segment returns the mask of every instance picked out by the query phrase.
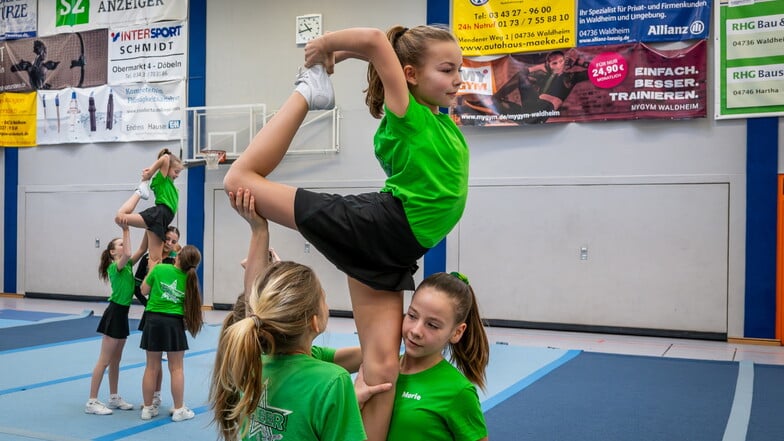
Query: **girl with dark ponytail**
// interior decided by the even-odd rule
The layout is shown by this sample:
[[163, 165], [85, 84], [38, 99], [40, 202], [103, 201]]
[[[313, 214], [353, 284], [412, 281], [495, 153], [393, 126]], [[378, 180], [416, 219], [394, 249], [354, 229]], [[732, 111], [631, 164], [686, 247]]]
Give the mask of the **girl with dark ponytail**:
[[388, 437], [389, 441], [445, 440], [487, 440], [487, 430], [475, 385], [484, 390], [485, 385], [485, 372], [489, 359], [489, 345], [473, 290], [466, 277], [459, 273], [436, 273], [426, 278], [416, 289], [404, 318], [402, 329], [405, 352], [401, 359], [401, 370], [397, 381], [395, 402]]
[[201, 296], [196, 270], [202, 258], [198, 248], [186, 244], [176, 256], [174, 264], [158, 264], [148, 274], [141, 286], [141, 293], [149, 297], [145, 310], [145, 321], [140, 346], [147, 354], [142, 387], [144, 402], [141, 414], [142, 420], [148, 420], [159, 414], [159, 408], [153, 404], [153, 397], [162, 363], [162, 352], [167, 352], [168, 365], [171, 378], [171, 389], [173, 404], [172, 420], [176, 422], [194, 418], [194, 412], [183, 404], [184, 384], [184, 374], [183, 367], [184, 351], [189, 348], [185, 333], [186, 329], [194, 337], [200, 332], [203, 322]]
[[[103, 334], [99, 358], [93, 370], [89, 397], [85, 407], [85, 414], [105, 415], [112, 414], [112, 409], [131, 410], [133, 405], [124, 401], [118, 394], [119, 368], [125, 343], [129, 334], [128, 312], [133, 298], [133, 266], [144, 252], [145, 247], [141, 247], [132, 256], [129, 227], [123, 226], [123, 237], [111, 240], [100, 256], [98, 275], [100, 280], [110, 283], [112, 291], [96, 332]], [[109, 380], [110, 398], [106, 405], [98, 399], [99, 389], [107, 367], [109, 371]]]

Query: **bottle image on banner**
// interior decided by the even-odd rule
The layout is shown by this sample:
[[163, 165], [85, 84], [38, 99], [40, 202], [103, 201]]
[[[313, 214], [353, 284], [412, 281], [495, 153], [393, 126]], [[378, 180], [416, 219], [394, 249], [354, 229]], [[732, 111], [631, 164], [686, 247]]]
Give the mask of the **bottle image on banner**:
[[88, 109], [90, 125], [90, 132], [96, 132], [96, 108], [95, 103], [94, 94], [95, 93], [91, 92], [89, 98], [88, 105]]
[[46, 98], [45, 94], [41, 94], [41, 97], [43, 109], [43, 125], [44, 133], [48, 132], [47, 131], [47, 121], [46, 102]]
[[59, 94], [56, 94], [55, 97], [56, 116], [57, 118], [57, 132], [60, 133], [61, 122], [60, 121], [60, 105]]
[[111, 88], [109, 88], [109, 95], [107, 104], [106, 115], [106, 130], [112, 130], [113, 126], [113, 93]]
[[75, 140], [76, 132], [76, 126], [78, 118], [79, 111], [77, 99], [75, 91], [72, 91], [67, 113], [69, 114], [69, 131], [71, 135]]

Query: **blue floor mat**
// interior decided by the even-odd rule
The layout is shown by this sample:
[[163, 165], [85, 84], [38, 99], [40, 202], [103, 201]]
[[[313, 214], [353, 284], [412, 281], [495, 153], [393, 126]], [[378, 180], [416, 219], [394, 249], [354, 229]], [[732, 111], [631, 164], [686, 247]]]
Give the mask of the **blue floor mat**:
[[[100, 318], [91, 314], [76, 318], [35, 323], [29, 325], [0, 328], [0, 351], [16, 350], [23, 348], [57, 343], [77, 339], [101, 336], [96, 331]], [[130, 330], [137, 330], [139, 320], [135, 319], [129, 319]]]
[[584, 352], [488, 411], [486, 415], [490, 440], [505, 440], [614, 441], [659, 441], [664, 440], [721, 441], [733, 401], [739, 363], [592, 353]]

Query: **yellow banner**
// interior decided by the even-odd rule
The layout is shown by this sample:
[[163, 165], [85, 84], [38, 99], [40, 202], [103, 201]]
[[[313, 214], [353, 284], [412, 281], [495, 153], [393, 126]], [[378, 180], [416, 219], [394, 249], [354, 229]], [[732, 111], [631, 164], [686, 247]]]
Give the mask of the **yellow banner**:
[[0, 93], [0, 147], [31, 147], [36, 145], [36, 92], [31, 92], [27, 93]]
[[452, 27], [465, 56], [473, 56], [543, 51], [576, 46], [575, 28], [576, 26], [575, 1], [571, 0], [453, 0], [453, 12]]

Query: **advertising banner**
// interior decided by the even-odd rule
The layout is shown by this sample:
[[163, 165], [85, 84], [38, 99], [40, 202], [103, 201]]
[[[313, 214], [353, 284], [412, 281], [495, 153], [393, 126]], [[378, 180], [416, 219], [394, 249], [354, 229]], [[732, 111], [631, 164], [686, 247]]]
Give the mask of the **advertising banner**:
[[151, 25], [112, 29], [109, 33], [109, 61], [108, 84], [117, 84], [167, 81], [187, 79], [187, 51], [188, 43], [186, 22], [168, 22]]
[[38, 23], [39, 35], [47, 35], [121, 26], [147, 24], [159, 21], [187, 19], [188, 5], [187, 0], [41, 0], [38, 5], [39, 19]]
[[51, 144], [157, 140], [176, 140], [181, 138], [186, 102], [186, 89], [184, 80], [178, 82], [126, 85], [117, 87], [105, 86], [83, 89], [66, 89], [58, 91], [40, 91], [37, 103], [37, 141], [38, 145]]
[[715, 48], [719, 67], [716, 71], [716, 119], [760, 117], [784, 115], [784, 0], [722, 1], [717, 9], [719, 30]]
[[35, 126], [36, 122], [35, 111], [36, 92], [28, 93], [0, 93], [0, 147], [22, 147], [35, 146]]
[[34, 37], [37, 35], [37, 0], [0, 0], [0, 10], [1, 14], [0, 23], [0, 40], [7, 40]]
[[460, 45], [464, 56], [473, 56], [540, 51], [559, 48], [567, 48], [576, 45], [575, 30], [575, 1], [541, 0], [534, 2], [499, 0], [452, 0], [453, 12], [452, 27]]
[[0, 42], [0, 61], [2, 65], [0, 69], [0, 91], [22, 91], [60, 89], [71, 87], [89, 87], [106, 84], [107, 76], [107, 29], [92, 31]]
[[708, 38], [711, 15], [710, 1], [704, 0], [578, 0], [577, 46], [617, 44], [639, 42], [652, 42], [675, 41]]
[[707, 42], [701, 40], [686, 48], [667, 50], [656, 50], [642, 43], [624, 45], [583, 47], [539, 53], [514, 54], [497, 57], [491, 60], [465, 58], [462, 70], [463, 81], [453, 116], [458, 125], [473, 126], [522, 125], [544, 123], [645, 119], [681, 119], [706, 117], [707, 85]]

